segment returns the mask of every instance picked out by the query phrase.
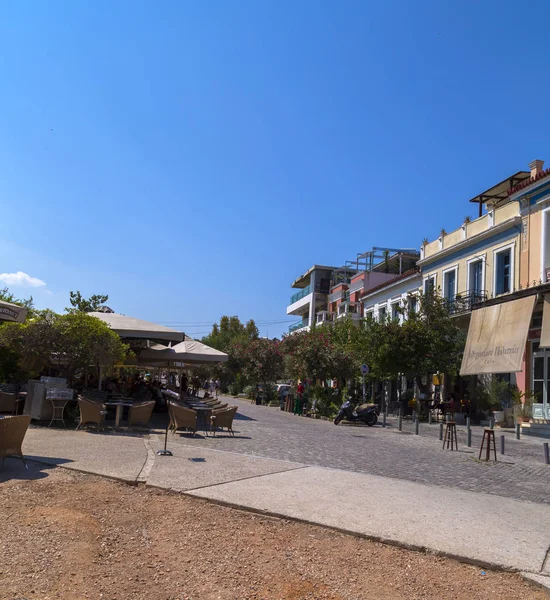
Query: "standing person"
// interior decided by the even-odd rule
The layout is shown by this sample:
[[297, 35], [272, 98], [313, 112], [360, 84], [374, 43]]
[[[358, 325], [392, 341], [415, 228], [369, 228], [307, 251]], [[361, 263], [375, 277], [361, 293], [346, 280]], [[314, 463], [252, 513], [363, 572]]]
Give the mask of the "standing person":
[[305, 388], [301, 380], [297, 387], [297, 392], [295, 400], [294, 409], [293, 414], [297, 415], [295, 414], [301, 415], [302, 411], [303, 396], [305, 389]]
[[219, 397], [221, 384], [219, 379], [216, 379], [215, 382], [215, 395], [217, 399]]
[[187, 396], [188, 384], [188, 379], [186, 374], [182, 373], [180, 384], [180, 393], [182, 397], [186, 397]]

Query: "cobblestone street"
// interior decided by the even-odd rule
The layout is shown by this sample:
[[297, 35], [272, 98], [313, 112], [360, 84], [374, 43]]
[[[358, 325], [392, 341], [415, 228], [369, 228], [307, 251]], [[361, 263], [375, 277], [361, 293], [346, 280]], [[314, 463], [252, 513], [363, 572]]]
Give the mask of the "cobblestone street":
[[295, 416], [272, 407], [256, 406], [243, 399], [224, 398], [229, 404], [239, 404], [239, 412], [234, 424], [235, 438], [224, 433], [214, 437], [169, 436], [169, 444], [178, 443], [281, 460], [295, 461], [305, 464], [379, 475], [432, 485], [448, 487], [550, 504], [550, 467], [544, 464], [542, 440], [538, 438], [527, 438], [517, 441], [512, 433], [506, 431], [506, 454], [500, 456], [498, 438], [503, 432], [496, 430], [498, 463], [477, 461], [483, 428], [472, 427], [472, 448], [466, 447], [466, 426], [457, 427], [459, 451], [442, 450], [438, 424], [421, 423], [419, 436], [415, 435], [413, 423], [403, 422], [403, 432], [398, 432], [396, 419], [388, 418], [388, 427], [384, 429], [380, 424], [373, 428], [351, 425], [335, 425], [331, 422]]

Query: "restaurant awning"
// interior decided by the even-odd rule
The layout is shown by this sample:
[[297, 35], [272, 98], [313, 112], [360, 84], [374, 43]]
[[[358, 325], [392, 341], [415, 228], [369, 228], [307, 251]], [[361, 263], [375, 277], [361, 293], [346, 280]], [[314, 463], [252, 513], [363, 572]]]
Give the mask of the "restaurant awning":
[[519, 372], [523, 370], [523, 357], [536, 296], [532, 295], [526, 297], [478, 309], [472, 312], [461, 368], [460, 375], [486, 374]]
[[18, 323], [24, 322], [26, 317], [27, 309], [21, 306], [14, 304], [2, 301], [0, 301], [0, 321], [20, 322]]
[[139, 361], [144, 363], [174, 361], [185, 363], [199, 364], [215, 362], [225, 362], [229, 359], [227, 354], [206, 345], [187, 336], [184, 341], [171, 347], [167, 347], [159, 344], [150, 347], [150, 348], [139, 353]]
[[185, 338], [185, 333], [160, 325], [139, 319], [115, 313], [99, 312], [91, 312], [87, 313], [105, 322], [122, 338], [133, 338], [157, 340], [172, 342], [182, 342]]

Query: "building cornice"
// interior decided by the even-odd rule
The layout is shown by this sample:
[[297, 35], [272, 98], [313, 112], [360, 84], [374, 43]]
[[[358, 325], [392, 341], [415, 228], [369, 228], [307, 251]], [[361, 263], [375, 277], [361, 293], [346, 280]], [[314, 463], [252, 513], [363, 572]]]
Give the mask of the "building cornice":
[[429, 257], [419, 260], [416, 264], [420, 267], [450, 255], [478, 242], [491, 237], [507, 229], [521, 224], [521, 217], [518, 215], [498, 225], [493, 226], [485, 231], [475, 235], [448, 248], [445, 248]]

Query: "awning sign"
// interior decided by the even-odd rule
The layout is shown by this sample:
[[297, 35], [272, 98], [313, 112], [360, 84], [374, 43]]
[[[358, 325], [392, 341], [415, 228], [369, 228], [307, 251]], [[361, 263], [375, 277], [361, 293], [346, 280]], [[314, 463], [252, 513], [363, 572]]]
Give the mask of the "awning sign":
[[472, 311], [472, 313], [460, 374], [465, 375], [519, 372], [523, 370], [523, 356], [536, 295], [525, 297]]
[[25, 308], [9, 303], [0, 301], [0, 320], [16, 322], [23, 322], [25, 319], [27, 311]]

